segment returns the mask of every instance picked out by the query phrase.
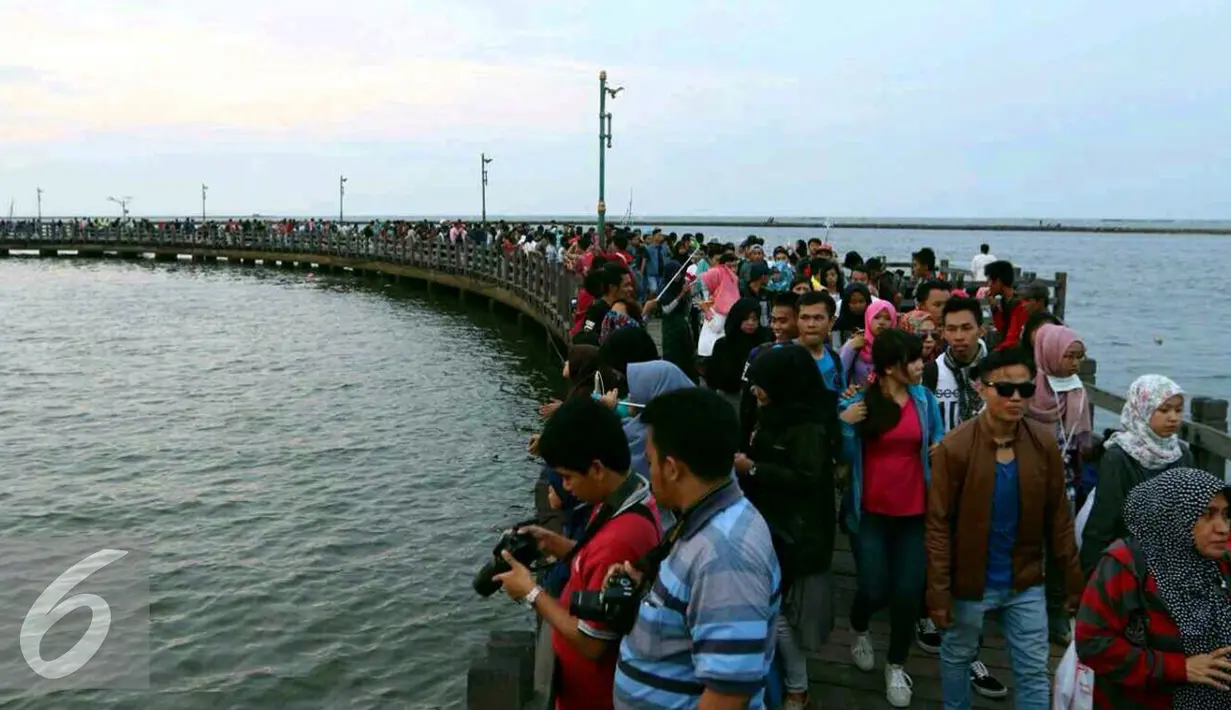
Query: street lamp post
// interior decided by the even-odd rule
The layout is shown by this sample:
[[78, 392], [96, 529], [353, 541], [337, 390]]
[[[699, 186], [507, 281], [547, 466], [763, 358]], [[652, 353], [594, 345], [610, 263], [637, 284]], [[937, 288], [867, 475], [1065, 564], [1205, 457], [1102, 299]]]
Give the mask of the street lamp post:
[[481, 176], [482, 204], [481, 221], [486, 226], [486, 188], [488, 184], [488, 176], [487, 165], [492, 162], [492, 158], [487, 157], [485, 153], [481, 153]]
[[127, 219], [129, 213], [128, 204], [134, 199], [130, 196], [127, 196], [120, 198], [110, 196], [106, 199], [119, 205], [120, 205], [122, 214], [122, 219]]
[[42, 215], [41, 204], [41, 200], [44, 190], [40, 187], [36, 188], [37, 202], [37, 221], [41, 224]]
[[345, 185], [347, 178], [344, 176], [340, 176], [339, 181], [339, 222], [344, 222], [344, 207]]
[[605, 151], [611, 147], [612, 132], [611, 127], [612, 114], [606, 110], [606, 101], [608, 96], [614, 99], [624, 87], [608, 88], [606, 71], [602, 70], [600, 74], [599, 147], [599, 196], [597, 208], [598, 218], [598, 236], [600, 245], [605, 238]]
[[208, 187], [204, 182], [201, 186], [201, 198], [202, 210], [201, 214], [202, 218], [202, 222], [206, 220], [206, 202]]

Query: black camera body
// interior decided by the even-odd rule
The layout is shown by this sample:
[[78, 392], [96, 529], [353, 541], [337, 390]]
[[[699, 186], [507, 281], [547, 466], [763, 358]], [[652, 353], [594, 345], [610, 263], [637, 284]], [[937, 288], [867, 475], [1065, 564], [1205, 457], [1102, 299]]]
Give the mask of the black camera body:
[[510, 571], [511, 567], [501, 554], [507, 550], [516, 561], [525, 566], [529, 567], [542, 558], [533, 534], [525, 532], [519, 532], [515, 530], [503, 533], [493, 550], [493, 559], [484, 564], [473, 580], [473, 588], [481, 597], [489, 597], [501, 588], [501, 582], [493, 579], [494, 576]]
[[604, 623], [622, 635], [630, 632], [636, 620], [642, 595], [638, 586], [629, 575], [622, 571], [617, 571], [611, 575], [603, 589], [596, 591], [586, 591], [574, 592], [570, 597], [569, 614], [580, 619]]

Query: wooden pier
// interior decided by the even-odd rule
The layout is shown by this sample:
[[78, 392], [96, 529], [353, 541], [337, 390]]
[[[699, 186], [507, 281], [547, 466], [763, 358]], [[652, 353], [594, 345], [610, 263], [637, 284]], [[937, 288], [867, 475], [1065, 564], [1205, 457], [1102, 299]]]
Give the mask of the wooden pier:
[[[26, 253], [44, 258], [123, 259], [151, 258], [160, 261], [226, 262], [243, 266], [261, 265], [267, 268], [300, 268], [418, 282], [430, 290], [456, 294], [459, 299], [484, 299], [492, 310], [505, 310], [525, 325], [535, 324], [555, 346], [566, 346], [579, 279], [538, 257], [516, 252], [510, 256], [492, 247], [418, 240], [309, 233], [246, 235], [141, 231], [130, 229], [75, 230], [70, 236], [0, 234], [0, 257]], [[485, 650], [474, 659], [469, 671], [468, 706], [471, 710], [518, 710], [533, 705], [544, 689], [535, 685], [534, 634], [501, 632], [492, 634]], [[858, 671], [850, 660], [848, 623], [840, 618], [829, 646], [808, 662], [813, 694], [827, 710], [886, 707], [881, 668], [889, 634], [884, 613], [873, 620], [872, 633], [878, 654], [877, 670], [868, 674]], [[1181, 436], [1192, 445], [1199, 466], [1225, 476], [1227, 458], [1231, 458], [1231, 438], [1227, 434], [1228, 401], [1193, 395]], [[914, 681], [914, 708], [941, 708], [938, 660], [915, 648], [906, 666]], [[850, 608], [855, 586], [854, 562], [844, 536], [838, 535], [833, 571], [837, 579], [836, 610], [843, 616]], [[1000, 680], [1011, 687], [1013, 681], [1003, 640], [992, 621], [981, 658]], [[1088, 360], [1081, 372], [1095, 406], [1118, 413], [1125, 402], [1121, 395], [1096, 388], [1096, 361]], [[1058, 316], [1064, 312], [1068, 279], [1063, 272], [1046, 281], [1026, 272], [1024, 279], [1042, 281], [1054, 290]], [[996, 701], [974, 696], [975, 708], [1009, 708], [1012, 699]], [[1053, 663], [1063, 650], [1053, 647]], [[948, 264], [942, 260], [940, 272], [948, 272]]]

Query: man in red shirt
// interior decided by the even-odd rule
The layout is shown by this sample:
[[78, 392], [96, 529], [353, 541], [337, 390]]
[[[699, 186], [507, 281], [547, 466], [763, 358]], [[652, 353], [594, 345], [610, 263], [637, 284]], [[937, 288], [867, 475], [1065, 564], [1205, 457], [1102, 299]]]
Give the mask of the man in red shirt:
[[1003, 259], [989, 264], [984, 268], [987, 279], [988, 299], [993, 301], [992, 310], [993, 323], [1000, 339], [995, 349], [1000, 350], [1007, 349], [1018, 345], [1028, 314], [1025, 304], [1015, 298], [1014, 283], [1014, 268], [1011, 262]]
[[660, 539], [660, 520], [647, 480], [629, 472], [632, 457], [619, 417], [603, 404], [585, 397], [566, 400], [548, 421], [537, 443], [540, 456], [562, 476], [565, 488], [583, 502], [596, 505], [588, 526], [577, 542], [536, 526], [521, 528], [533, 534], [542, 553], [568, 562], [570, 574], [559, 600], [553, 598], [536, 585], [529, 571], [505, 553], [512, 570], [498, 577], [510, 599], [522, 600], [534, 609], [552, 629], [552, 644], [557, 660], [554, 694], [556, 710], [610, 710], [613, 706], [613, 685], [621, 635], [603, 623], [580, 619], [570, 614], [571, 596], [578, 591], [600, 591], [611, 566], [639, 559], [656, 546]]

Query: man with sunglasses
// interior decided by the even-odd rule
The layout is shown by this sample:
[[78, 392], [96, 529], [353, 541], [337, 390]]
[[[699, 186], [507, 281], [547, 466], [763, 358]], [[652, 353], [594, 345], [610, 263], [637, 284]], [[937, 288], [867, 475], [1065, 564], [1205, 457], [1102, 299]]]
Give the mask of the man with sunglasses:
[[[981, 340], [983, 318], [981, 305], [975, 299], [955, 297], [946, 299], [940, 306], [941, 313], [937, 319], [945, 348], [940, 357], [925, 364], [923, 382], [935, 395], [940, 406], [942, 426], [947, 433], [962, 423], [977, 416], [983, 405], [976, 385], [977, 376], [975, 372], [986, 349]], [[993, 675], [983, 662], [975, 659], [970, 666], [970, 684], [974, 691], [985, 697], [999, 699], [1008, 696], [1008, 688]], [[927, 653], [939, 654], [941, 646], [941, 635], [931, 618], [924, 611], [924, 617], [917, 623], [916, 638], [918, 646]]]
[[985, 614], [999, 609], [1015, 681], [1015, 703], [1018, 707], [1045, 708], [1050, 705], [1048, 619], [1044, 581], [1044, 547], [1049, 548], [1057, 567], [1067, 574], [1068, 609], [1075, 612], [1083, 585], [1077, 561], [1073, 519], [1065, 492], [1065, 471], [1054, 436], [1047, 427], [1022, 418], [1035, 391], [1033, 361], [1018, 347], [989, 353], [977, 368], [984, 410], [951, 431], [931, 453], [932, 475], [926, 516], [927, 606], [934, 624], [944, 631], [941, 647], [942, 690], [945, 710], [970, 709], [969, 665], [977, 656]]

